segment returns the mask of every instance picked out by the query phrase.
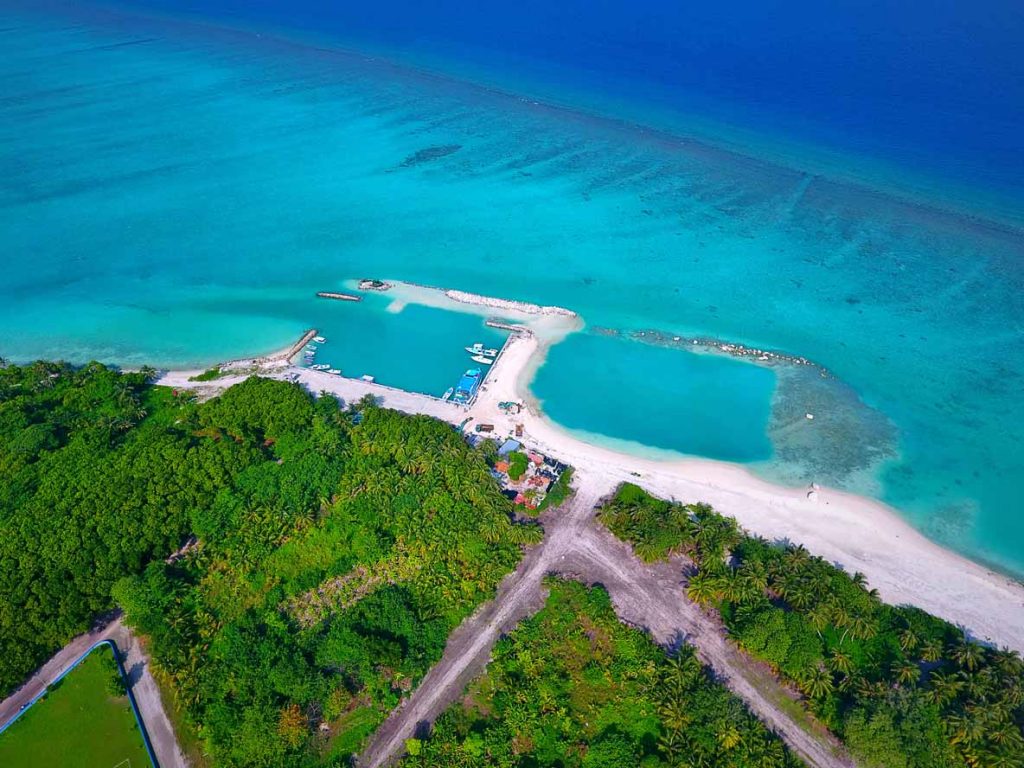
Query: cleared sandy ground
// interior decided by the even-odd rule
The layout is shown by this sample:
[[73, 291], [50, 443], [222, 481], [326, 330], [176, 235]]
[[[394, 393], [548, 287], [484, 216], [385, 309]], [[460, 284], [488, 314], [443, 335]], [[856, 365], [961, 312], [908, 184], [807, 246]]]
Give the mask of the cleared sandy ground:
[[694, 644], [702, 661], [809, 765], [818, 768], [849, 768], [852, 764], [836, 741], [822, 729], [795, 722], [778, 704], [791, 695], [765, 669], [747, 660], [726, 641], [721, 625], [685, 598], [682, 562], [646, 566], [633, 556], [628, 546], [611, 535], [593, 518], [598, 500], [614, 491], [615, 481], [583, 470], [574, 476], [574, 496], [560, 508], [547, 511], [542, 517], [546, 538], [529, 552], [516, 570], [503, 581], [496, 597], [463, 622], [450, 638], [440, 662], [426, 675], [414, 692], [381, 726], [358, 761], [359, 768], [380, 768], [404, 753], [406, 739], [424, 735], [444, 709], [459, 698], [470, 680], [482, 671], [498, 638], [512, 629], [517, 622], [540, 609], [546, 597], [542, 579], [554, 572], [607, 588], [619, 617], [648, 631], [655, 641], [671, 649], [683, 642]]

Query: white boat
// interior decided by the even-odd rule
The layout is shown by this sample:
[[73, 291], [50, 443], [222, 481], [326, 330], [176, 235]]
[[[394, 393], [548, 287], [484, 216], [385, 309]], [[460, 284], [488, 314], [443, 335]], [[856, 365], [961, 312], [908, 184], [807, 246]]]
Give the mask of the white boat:
[[442, 396], [441, 400], [448, 400], [454, 393], [454, 387], [449, 387], [446, 391]]
[[483, 349], [483, 355], [487, 357], [494, 358], [498, 355], [499, 349]]
[[324, 343], [328, 340], [324, 337], [320, 336], [317, 336], [312, 340], [320, 344]]
[[472, 354], [481, 354], [484, 350], [482, 343], [477, 342], [470, 346], [463, 348], [468, 352]]
[[374, 376], [370, 375], [362, 375], [361, 378], [362, 380], [367, 382], [372, 383], [375, 381]]
[[320, 371], [329, 370], [330, 366], [327, 364], [318, 364], [310, 366], [312, 369]]
[[334, 374], [341, 374], [341, 372], [339, 369], [335, 369], [331, 368], [333, 369], [328, 369], [327, 373]]
[[473, 355], [471, 358], [473, 361], [483, 365], [491, 365], [493, 361], [491, 358], [488, 358], [481, 355]]

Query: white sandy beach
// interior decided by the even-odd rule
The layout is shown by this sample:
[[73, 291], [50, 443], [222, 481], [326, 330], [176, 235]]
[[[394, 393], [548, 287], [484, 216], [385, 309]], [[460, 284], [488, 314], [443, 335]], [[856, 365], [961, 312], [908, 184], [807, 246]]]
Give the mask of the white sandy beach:
[[[488, 375], [476, 401], [470, 409], [422, 395], [297, 367], [268, 367], [264, 374], [276, 377], [296, 376], [311, 392], [327, 391], [349, 402], [373, 393], [382, 405], [411, 413], [424, 413], [458, 425], [466, 419], [495, 425], [494, 437], [513, 435], [516, 425], [522, 424], [525, 444], [596, 476], [638, 484], [659, 497], [685, 502], [708, 502], [719, 512], [735, 517], [744, 528], [772, 540], [787, 539], [851, 572], [861, 571], [886, 602], [914, 605], [966, 628], [974, 638], [1024, 652], [1024, 585], [935, 544], [906, 523], [895, 510], [873, 500], [821, 487], [808, 499], [808, 489], [787, 488], [762, 481], [740, 466], [709, 460], [644, 458], [588, 443], [545, 418], [528, 390], [550, 344], [581, 326], [576, 314], [502, 301], [500, 307], [467, 294], [454, 297], [438, 289], [397, 283], [390, 293], [404, 305], [412, 302], [491, 317], [497, 310], [502, 317], [520, 322], [531, 330], [514, 334]], [[243, 376], [226, 377], [202, 385], [187, 381], [194, 370], [165, 374], [161, 384], [212, 391], [242, 380]], [[524, 401], [528, 406], [518, 415], [508, 416], [497, 407], [501, 401]]]

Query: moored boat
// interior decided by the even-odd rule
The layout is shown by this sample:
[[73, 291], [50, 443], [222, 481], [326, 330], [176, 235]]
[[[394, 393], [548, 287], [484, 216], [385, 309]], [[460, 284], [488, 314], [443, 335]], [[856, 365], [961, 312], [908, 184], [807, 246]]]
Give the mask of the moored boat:
[[454, 387], [449, 387], [442, 396], [441, 400], [447, 400], [453, 396], [455, 390]]
[[483, 343], [478, 342], [470, 346], [465, 347], [464, 349], [471, 354], [481, 354], [484, 350]]
[[327, 340], [325, 337], [321, 336], [315, 336], [313, 340], [318, 343], [321, 344], [326, 342]]
[[483, 365], [492, 365], [493, 359], [486, 357], [482, 355], [473, 355], [471, 358], [473, 361]]
[[481, 369], [468, 369], [460, 379], [455, 389], [455, 393], [452, 400], [459, 403], [467, 403], [475, 396], [481, 381]]

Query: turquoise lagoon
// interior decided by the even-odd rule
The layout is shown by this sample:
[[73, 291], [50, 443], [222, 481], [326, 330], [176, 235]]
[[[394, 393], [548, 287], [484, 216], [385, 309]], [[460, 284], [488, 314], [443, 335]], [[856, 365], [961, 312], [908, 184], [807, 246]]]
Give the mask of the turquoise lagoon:
[[317, 347], [316, 364], [329, 364], [349, 377], [373, 376], [378, 383], [440, 397], [450, 387], [454, 386], [467, 368], [483, 368], [471, 360], [465, 348], [479, 341], [487, 348], [500, 348], [508, 337], [508, 332], [486, 327], [484, 317], [411, 304], [395, 314], [387, 309], [391, 299], [381, 294], [368, 294], [360, 304], [337, 300], [297, 301], [293, 306], [296, 319], [308, 321], [327, 341]]
[[771, 370], [726, 357], [637, 343], [616, 337], [576, 333], [551, 349], [532, 386], [536, 392], [555, 395], [541, 404], [546, 414], [565, 427], [663, 450], [734, 462], [749, 462], [770, 459], [773, 450], [767, 432], [776, 377]]
[[[312, 298], [351, 277], [380, 276], [570, 307], [585, 318], [589, 330], [553, 349], [533, 388], [549, 413], [577, 430], [745, 462], [767, 477], [791, 483], [824, 482], [881, 498], [935, 539], [1018, 574], [1024, 573], [1024, 518], [1018, 485], [1023, 478], [1024, 234], [979, 212], [967, 216], [676, 136], [564, 110], [359, 56], [169, 19], [147, 20], [80, 5], [75, 9], [0, 8], [0, 175], [0, 355], [20, 361], [41, 356], [192, 367], [284, 347], [310, 325], [321, 326], [343, 371], [436, 394], [458, 370], [439, 357], [485, 337], [477, 317], [462, 316], [446, 331], [442, 313], [409, 307], [395, 316], [371, 301], [357, 307]], [[823, 366], [772, 369], [594, 334], [596, 328], [710, 337], [801, 355]], [[727, 426], [678, 407], [683, 390], [689, 403], [735, 401]], [[411, 331], [429, 328], [415, 355], [401, 353]], [[420, 376], [421, 354], [437, 361], [435, 372]]]

